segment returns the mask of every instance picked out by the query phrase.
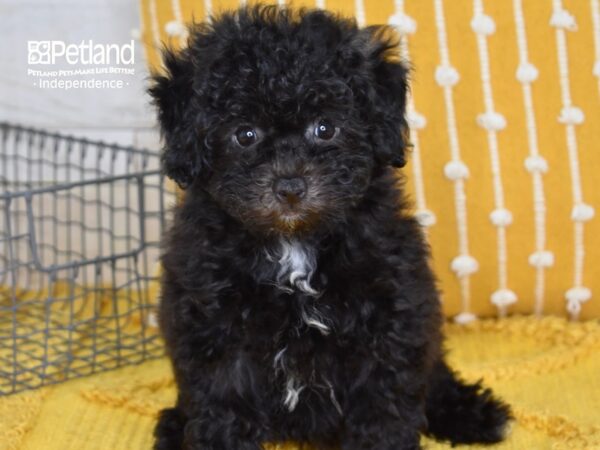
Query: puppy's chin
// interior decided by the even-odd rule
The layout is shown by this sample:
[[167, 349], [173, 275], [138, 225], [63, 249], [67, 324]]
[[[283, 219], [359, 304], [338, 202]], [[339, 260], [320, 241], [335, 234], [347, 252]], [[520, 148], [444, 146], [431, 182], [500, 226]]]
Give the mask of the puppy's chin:
[[319, 220], [319, 215], [314, 212], [299, 211], [293, 210], [275, 212], [271, 215], [273, 227], [275, 231], [284, 235], [292, 235], [305, 234], [309, 233], [317, 227]]
[[295, 212], [285, 212], [280, 214], [276, 215], [275, 224], [277, 229], [284, 233], [289, 234], [293, 234], [295, 230], [301, 229], [306, 227], [306, 218], [304, 214]]

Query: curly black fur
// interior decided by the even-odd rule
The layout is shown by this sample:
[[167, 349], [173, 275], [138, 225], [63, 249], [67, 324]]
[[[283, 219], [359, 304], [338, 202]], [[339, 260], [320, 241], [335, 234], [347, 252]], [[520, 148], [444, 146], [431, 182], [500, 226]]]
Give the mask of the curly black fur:
[[[189, 47], [179, 53], [165, 52], [165, 75], [156, 75], [150, 92], [156, 103], [165, 140], [163, 171], [186, 190], [165, 240], [160, 324], [173, 365], [179, 394], [176, 407], [163, 411], [156, 429], [156, 450], [257, 450], [263, 442], [293, 440], [322, 448], [395, 450], [418, 449], [421, 432], [455, 443], [500, 441], [509, 417], [508, 408], [479, 386], [462, 384], [443, 362], [440, 307], [434, 278], [428, 264], [428, 251], [418, 224], [408, 214], [393, 168], [404, 165], [406, 121], [404, 117], [407, 73], [385, 28], [358, 29], [355, 22], [320, 11], [296, 11], [260, 6], [226, 14], [191, 29]], [[280, 179], [294, 180], [299, 196], [282, 198], [274, 187]], [[235, 139], [240, 130], [254, 130], [249, 146]], [[323, 125], [328, 133], [320, 137], [315, 128]]]

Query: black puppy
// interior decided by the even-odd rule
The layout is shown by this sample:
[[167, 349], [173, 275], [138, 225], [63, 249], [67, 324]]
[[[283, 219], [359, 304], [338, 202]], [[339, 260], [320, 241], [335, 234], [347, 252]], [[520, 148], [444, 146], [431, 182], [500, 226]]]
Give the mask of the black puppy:
[[256, 450], [265, 442], [292, 440], [322, 448], [395, 450], [418, 449], [421, 431], [453, 443], [492, 442], [502, 440], [510, 410], [479, 385], [468, 385], [458, 380], [443, 360], [440, 305], [434, 277], [428, 264], [428, 251], [418, 224], [408, 214], [394, 170], [405, 163], [406, 134], [405, 107], [407, 72], [385, 27], [359, 29], [354, 22], [320, 11], [297, 11], [261, 6], [226, 14], [191, 29], [189, 47], [179, 53], [165, 52], [166, 75], [156, 75], [151, 89], [166, 143], [162, 159], [165, 173], [186, 190], [165, 240], [160, 322], [179, 388], [176, 407], [162, 411], [156, 431], [156, 450]]

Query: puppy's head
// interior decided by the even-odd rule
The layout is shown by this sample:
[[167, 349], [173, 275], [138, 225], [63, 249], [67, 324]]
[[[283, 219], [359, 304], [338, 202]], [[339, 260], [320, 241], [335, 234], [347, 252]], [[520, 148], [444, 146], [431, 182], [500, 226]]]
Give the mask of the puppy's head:
[[364, 195], [375, 173], [388, 166], [403, 166], [406, 124], [404, 114], [408, 72], [398, 59], [393, 42], [385, 28], [358, 29], [354, 21], [343, 19], [322, 11], [294, 11], [268, 6], [259, 6], [221, 15], [210, 24], [193, 25], [188, 48], [178, 53], [165, 51], [165, 74], [155, 76], [150, 92], [159, 110], [159, 120], [165, 141], [162, 159], [164, 172], [183, 188], [203, 189], [226, 211], [250, 229], [268, 233], [300, 233], [341, 222]]

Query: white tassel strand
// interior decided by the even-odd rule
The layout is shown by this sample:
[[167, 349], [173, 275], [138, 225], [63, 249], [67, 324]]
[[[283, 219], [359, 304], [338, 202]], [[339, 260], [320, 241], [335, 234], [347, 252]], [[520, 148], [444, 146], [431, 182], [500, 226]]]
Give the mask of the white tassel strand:
[[447, 164], [444, 171], [447, 177], [453, 182], [455, 211], [458, 237], [458, 249], [459, 256], [453, 259], [451, 263], [459, 281], [462, 311], [456, 319], [460, 322], [462, 316], [467, 321], [474, 320], [475, 316], [469, 312], [471, 295], [469, 274], [474, 273], [478, 267], [477, 261], [468, 256], [469, 252], [467, 206], [467, 198], [465, 190], [465, 179], [468, 175], [468, 170], [462, 162], [452, 86], [459, 82], [460, 77], [457, 70], [451, 64], [443, 0], [433, 0], [439, 53], [439, 64], [435, 72], [436, 83], [443, 88], [443, 93], [451, 163]]

